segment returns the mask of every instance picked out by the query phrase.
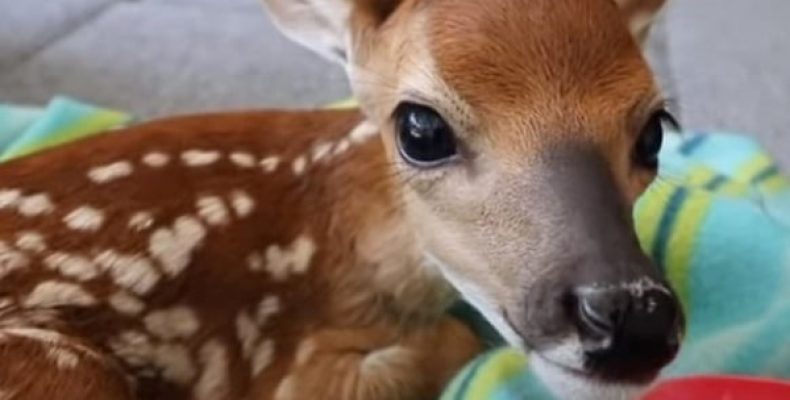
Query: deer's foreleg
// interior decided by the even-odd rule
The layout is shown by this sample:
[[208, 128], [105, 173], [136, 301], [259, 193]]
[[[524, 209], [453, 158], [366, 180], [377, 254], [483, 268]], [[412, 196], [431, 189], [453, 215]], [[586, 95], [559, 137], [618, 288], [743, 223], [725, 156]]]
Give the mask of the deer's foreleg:
[[451, 318], [446, 318], [438, 324], [425, 328], [405, 337], [395, 337], [396, 329], [376, 329], [323, 331], [312, 336], [302, 342], [290, 373], [278, 386], [273, 396], [274, 400], [323, 399], [367, 400], [435, 399], [449, 379], [480, 351], [480, 345], [477, 339], [466, 326]]

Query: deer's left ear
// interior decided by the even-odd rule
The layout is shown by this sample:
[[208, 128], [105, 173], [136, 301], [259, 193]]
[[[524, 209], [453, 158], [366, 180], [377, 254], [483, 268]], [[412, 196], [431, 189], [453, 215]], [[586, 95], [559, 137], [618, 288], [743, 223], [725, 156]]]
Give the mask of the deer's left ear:
[[651, 26], [667, 1], [665, 0], [613, 0], [619, 5], [624, 16], [633, 34], [640, 44], [643, 44], [647, 38]]

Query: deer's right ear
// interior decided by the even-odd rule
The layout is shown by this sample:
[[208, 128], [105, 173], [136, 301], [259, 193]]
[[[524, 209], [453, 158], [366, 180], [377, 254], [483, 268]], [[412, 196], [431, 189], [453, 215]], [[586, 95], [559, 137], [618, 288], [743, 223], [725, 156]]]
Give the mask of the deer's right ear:
[[402, 0], [263, 0], [265, 6], [271, 16], [273, 22], [286, 36], [303, 45], [332, 60], [343, 63], [347, 61], [351, 42], [352, 20], [375, 24], [381, 24], [397, 7]]
[[264, 4], [276, 26], [287, 36], [293, 40], [317, 52], [325, 57], [338, 62], [345, 62], [346, 58], [349, 26], [348, 26], [353, 5], [353, 0], [264, 0]]

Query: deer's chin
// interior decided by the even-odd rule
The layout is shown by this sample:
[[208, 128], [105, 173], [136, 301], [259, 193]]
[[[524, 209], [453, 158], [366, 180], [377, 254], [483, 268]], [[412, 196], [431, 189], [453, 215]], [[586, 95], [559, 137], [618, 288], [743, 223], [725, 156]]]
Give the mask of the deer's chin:
[[649, 389], [651, 382], [633, 383], [614, 380], [601, 373], [548, 358], [539, 352], [533, 352], [533, 357], [530, 358], [534, 371], [550, 392], [559, 398], [563, 398], [579, 400], [598, 400], [602, 399], [613, 400], [628, 400], [637, 399]]

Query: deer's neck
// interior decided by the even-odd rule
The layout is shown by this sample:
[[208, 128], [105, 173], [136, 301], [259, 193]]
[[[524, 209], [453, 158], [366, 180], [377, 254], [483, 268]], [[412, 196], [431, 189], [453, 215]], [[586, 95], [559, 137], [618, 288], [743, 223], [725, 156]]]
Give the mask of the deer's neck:
[[415, 233], [413, 223], [406, 213], [397, 174], [392, 171], [380, 138], [376, 136], [354, 148], [348, 158], [335, 165], [328, 179], [328, 194], [334, 197], [333, 206], [334, 214], [329, 226], [329, 239], [346, 238], [347, 242], [337, 244], [342, 248], [347, 248], [350, 254], [335, 269], [338, 274], [332, 279], [334, 298], [332, 309], [335, 314], [332, 319], [347, 320], [351, 323], [373, 323], [381, 319], [396, 318], [399, 322], [408, 321], [415, 323], [430, 322], [441, 316], [457, 295], [432, 263], [427, 260]]

